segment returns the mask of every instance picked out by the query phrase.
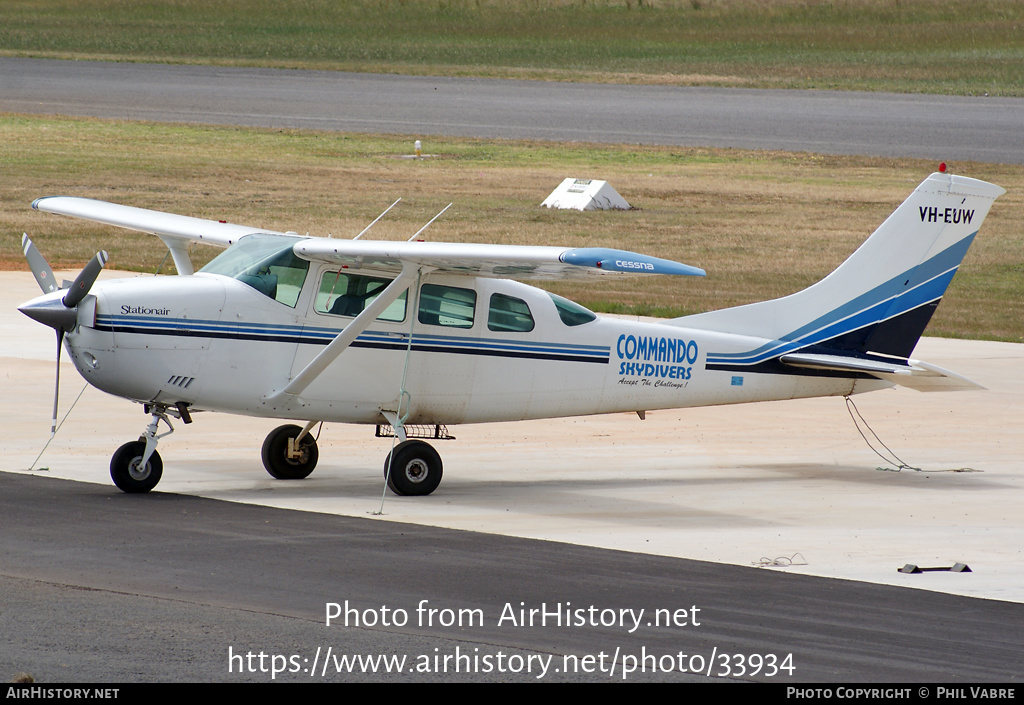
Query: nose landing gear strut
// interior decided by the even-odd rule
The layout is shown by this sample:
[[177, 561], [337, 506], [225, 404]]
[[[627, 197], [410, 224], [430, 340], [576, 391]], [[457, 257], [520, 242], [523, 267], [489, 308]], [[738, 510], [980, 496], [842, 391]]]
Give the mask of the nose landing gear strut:
[[[122, 445], [112, 456], [110, 466], [110, 474], [115, 486], [127, 493], [145, 493], [153, 489], [159, 482], [162, 476], [162, 461], [156, 450], [159, 440], [175, 431], [167, 416], [174, 415], [188, 425], [192, 420], [186, 404], [180, 402], [174, 408], [163, 404], [145, 405], [145, 410], [151, 414], [152, 419], [143, 435], [137, 440]], [[161, 421], [165, 423], [168, 430], [161, 434], [157, 433]]]

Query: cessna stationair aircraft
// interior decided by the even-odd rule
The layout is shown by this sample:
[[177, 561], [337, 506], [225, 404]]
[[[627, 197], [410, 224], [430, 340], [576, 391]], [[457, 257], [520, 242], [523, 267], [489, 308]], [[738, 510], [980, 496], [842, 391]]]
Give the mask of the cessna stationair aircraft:
[[[168, 246], [179, 275], [95, 281], [107, 255], [100, 251], [69, 287], [59, 288], [48, 265], [26, 235], [23, 250], [44, 294], [20, 307], [23, 313], [51, 327], [83, 377], [98, 389], [141, 404], [151, 420], [142, 436], [118, 448], [109, 466], [114, 483], [125, 492], [148, 492], [163, 474], [157, 441], [173, 431], [171, 417], [189, 424], [197, 411], [215, 411], [301, 421], [274, 429], [263, 443], [262, 460], [272, 477], [304, 479], [317, 465], [318, 449], [311, 429], [323, 421], [371, 425], [399, 441], [383, 464], [389, 487], [399, 495], [427, 495], [439, 487], [442, 459], [424, 437], [441, 438], [456, 424], [665, 409], [859, 393], [900, 385], [924, 391], [976, 388], [970, 381], [910, 356], [994, 200], [1005, 191], [991, 183], [935, 172], [835, 271], [808, 289], [779, 299], [652, 323], [599, 317], [582, 306], [519, 281], [646, 275], [701, 276], [699, 268], [637, 253], [608, 249], [331, 239], [299, 236], [73, 197], [39, 198], [34, 209], [154, 234]], [[196, 241], [227, 249], [196, 273], [186, 250]]]

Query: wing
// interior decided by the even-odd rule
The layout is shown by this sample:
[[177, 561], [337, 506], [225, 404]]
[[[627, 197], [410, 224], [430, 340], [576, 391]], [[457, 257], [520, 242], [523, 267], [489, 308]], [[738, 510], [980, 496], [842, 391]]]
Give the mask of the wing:
[[[294, 250], [297, 256], [310, 261], [319, 261], [355, 269], [365, 267], [380, 271], [399, 273], [407, 263], [446, 273], [513, 279], [554, 280], [605, 274], [658, 274], [705, 276], [704, 270], [677, 262], [626, 251], [604, 248], [572, 248], [452, 243], [349, 240], [310, 238], [296, 244]], [[255, 233], [286, 234], [264, 229], [173, 214], [84, 198], [55, 196], [37, 199], [31, 206], [36, 210], [75, 217], [157, 235], [170, 249], [179, 274], [192, 274], [187, 251], [188, 243], [199, 242], [227, 248], [243, 236]]]
[[75, 217], [156, 235], [166, 244], [172, 255], [178, 272], [182, 274], [191, 274], [193, 270], [187, 252], [187, 245], [192, 242], [201, 242], [220, 247], [228, 247], [242, 237], [257, 232], [282, 234], [253, 227], [191, 217], [122, 205], [87, 198], [56, 196], [41, 198], [33, 201], [32, 208], [40, 211]]
[[705, 276], [704, 270], [677, 262], [626, 251], [603, 248], [575, 248], [455, 243], [336, 240], [318, 238], [303, 240], [295, 245], [294, 252], [303, 259], [330, 263], [353, 269], [366, 268], [398, 273], [408, 263], [444, 273], [511, 279], [548, 280], [575, 278], [606, 274], [657, 274]]

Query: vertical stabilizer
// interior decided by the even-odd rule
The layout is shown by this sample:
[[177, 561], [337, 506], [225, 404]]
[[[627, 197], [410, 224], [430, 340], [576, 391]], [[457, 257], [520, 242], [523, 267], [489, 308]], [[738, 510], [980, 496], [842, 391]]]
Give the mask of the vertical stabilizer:
[[900, 207], [844, 262], [826, 278], [804, 290], [782, 298], [672, 320], [674, 325], [746, 335], [773, 341], [756, 350], [723, 355], [716, 362], [753, 365], [796, 351], [826, 352], [858, 357], [907, 358], [911, 354], [995, 199], [1006, 190], [984, 181], [936, 172], [923, 181]]

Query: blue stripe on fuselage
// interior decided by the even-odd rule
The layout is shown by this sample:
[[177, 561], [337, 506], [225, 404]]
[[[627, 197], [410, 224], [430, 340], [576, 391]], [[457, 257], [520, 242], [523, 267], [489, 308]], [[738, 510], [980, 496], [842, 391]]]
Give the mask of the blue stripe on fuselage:
[[[341, 331], [337, 329], [270, 324], [225, 323], [191, 319], [102, 314], [97, 316], [96, 329], [114, 333], [198, 338], [242, 340], [321, 345], [328, 345]], [[610, 347], [539, 342], [520, 342], [511, 340], [416, 334], [413, 338], [412, 350], [477, 355], [603, 363], [609, 362]], [[352, 347], [404, 350], [408, 347], [408, 334], [367, 331], [359, 335]]]

